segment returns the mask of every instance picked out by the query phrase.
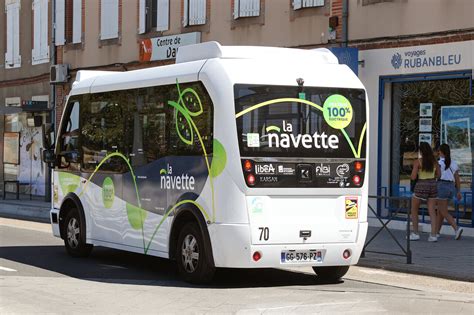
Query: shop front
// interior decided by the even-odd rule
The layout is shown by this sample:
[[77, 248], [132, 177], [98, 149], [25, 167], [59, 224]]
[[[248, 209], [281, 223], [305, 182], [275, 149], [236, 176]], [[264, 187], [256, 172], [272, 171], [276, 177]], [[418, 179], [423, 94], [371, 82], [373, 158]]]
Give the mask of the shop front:
[[[410, 196], [410, 176], [414, 160], [417, 159], [419, 142], [427, 142], [435, 149], [445, 142], [451, 147], [452, 158], [456, 161], [460, 169], [462, 200], [450, 203], [450, 209], [458, 218], [460, 224], [472, 226], [473, 183], [474, 113], [473, 78], [473, 69], [474, 41], [465, 41], [443, 44], [360, 51], [359, 58], [363, 65], [359, 70], [359, 75], [367, 88], [371, 105], [372, 130], [377, 130], [377, 135], [371, 138], [371, 146], [378, 149], [372, 153], [372, 160], [378, 163], [372, 168], [371, 179], [371, 193], [379, 195], [402, 196]], [[388, 211], [379, 205], [379, 213], [383, 215]]]
[[44, 140], [45, 128], [50, 125], [50, 111], [48, 108], [48, 95], [34, 97], [34, 100], [23, 100], [19, 97], [6, 98], [6, 106], [2, 108], [3, 114], [3, 150], [2, 169], [3, 173], [1, 187], [8, 198], [15, 198], [18, 189], [21, 199], [23, 194], [30, 198], [41, 197], [45, 197], [49, 195], [48, 187], [47, 183], [49, 179], [47, 165], [42, 162], [41, 155], [42, 151], [45, 146]]

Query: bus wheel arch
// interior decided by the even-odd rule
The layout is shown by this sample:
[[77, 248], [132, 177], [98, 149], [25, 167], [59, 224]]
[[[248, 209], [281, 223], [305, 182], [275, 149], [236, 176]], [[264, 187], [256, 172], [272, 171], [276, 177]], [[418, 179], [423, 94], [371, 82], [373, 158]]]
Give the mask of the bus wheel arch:
[[[179, 209], [173, 221], [170, 236], [169, 248], [170, 258], [176, 260], [180, 274], [186, 281], [194, 283], [205, 283], [211, 281], [215, 271], [215, 268], [210, 238], [206, 222], [201, 212], [197, 208], [190, 205], [185, 208]], [[199, 264], [196, 271], [191, 273], [186, 273], [182, 265], [181, 249], [183, 240], [188, 236], [195, 237], [199, 246], [202, 246], [202, 250], [200, 250]]]
[[[82, 204], [77, 196], [70, 192], [65, 198], [60, 208], [59, 217], [60, 236], [65, 242], [66, 251], [72, 256], [79, 257], [84, 257], [89, 255], [94, 245], [86, 243], [86, 221]], [[68, 225], [74, 225], [79, 230], [76, 248], [71, 248], [68, 237]]]

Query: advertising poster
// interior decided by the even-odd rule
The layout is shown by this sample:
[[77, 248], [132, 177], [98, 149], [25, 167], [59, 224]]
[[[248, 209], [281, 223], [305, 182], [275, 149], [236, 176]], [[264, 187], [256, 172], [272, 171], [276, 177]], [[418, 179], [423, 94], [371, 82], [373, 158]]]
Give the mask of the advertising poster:
[[5, 132], [4, 135], [4, 157], [3, 162], [6, 163], [11, 164], [15, 164], [15, 165], [19, 164], [19, 137], [20, 139], [19, 133], [13, 132]]
[[419, 132], [431, 132], [432, 130], [432, 118], [420, 118], [419, 121]]
[[474, 105], [460, 105], [458, 106], [445, 106], [441, 108], [441, 143], [446, 143], [450, 146], [452, 158], [458, 163], [460, 170], [460, 175], [470, 177], [472, 176], [473, 166], [473, 154], [472, 149], [474, 146]]
[[433, 107], [432, 103], [420, 103], [420, 111], [419, 116], [422, 117], [432, 117], [432, 107]]

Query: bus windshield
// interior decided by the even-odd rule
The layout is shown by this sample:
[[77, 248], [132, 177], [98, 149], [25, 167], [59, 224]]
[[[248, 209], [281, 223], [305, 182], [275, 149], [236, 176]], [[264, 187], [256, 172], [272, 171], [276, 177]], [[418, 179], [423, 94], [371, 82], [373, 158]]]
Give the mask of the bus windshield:
[[249, 85], [234, 85], [237, 130], [244, 177], [248, 187], [308, 187], [341, 188], [360, 187], [364, 184], [366, 148], [366, 113], [365, 90], [359, 89], [288, 86]]
[[366, 110], [365, 91], [360, 89], [286, 86], [247, 85], [234, 85], [237, 128], [240, 151], [242, 157], [289, 157], [314, 158], [365, 159]]

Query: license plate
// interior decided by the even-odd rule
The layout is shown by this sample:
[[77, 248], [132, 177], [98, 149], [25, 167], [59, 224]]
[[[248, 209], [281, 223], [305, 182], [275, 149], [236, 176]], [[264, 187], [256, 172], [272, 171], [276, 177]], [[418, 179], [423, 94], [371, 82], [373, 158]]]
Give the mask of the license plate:
[[323, 252], [320, 250], [286, 250], [281, 252], [281, 263], [297, 263], [314, 262], [318, 262], [318, 263], [323, 261]]

